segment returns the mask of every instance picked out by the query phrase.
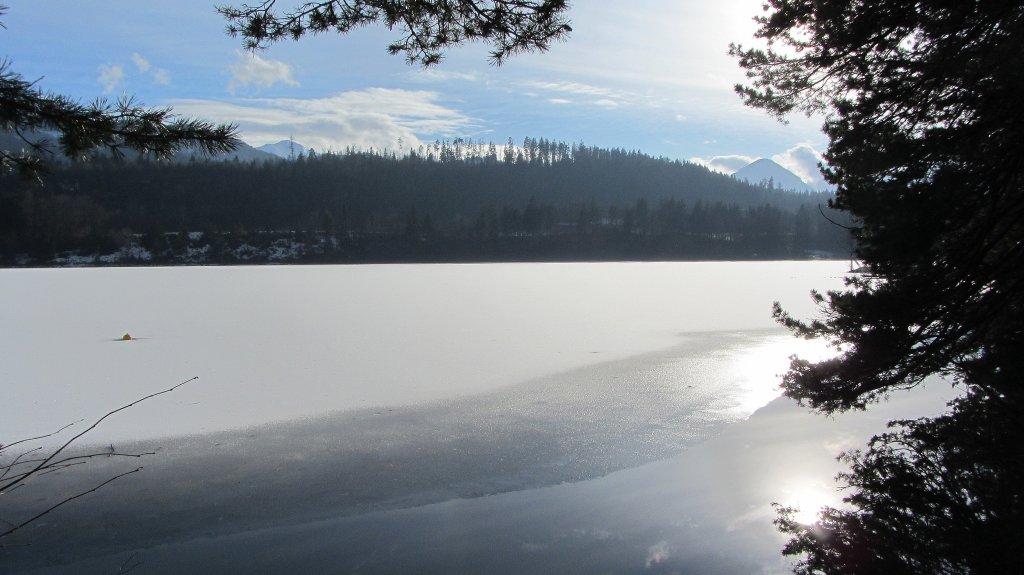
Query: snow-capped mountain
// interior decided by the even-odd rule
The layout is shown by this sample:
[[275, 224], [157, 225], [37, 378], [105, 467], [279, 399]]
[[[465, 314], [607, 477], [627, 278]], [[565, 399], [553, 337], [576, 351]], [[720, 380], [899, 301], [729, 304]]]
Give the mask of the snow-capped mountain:
[[763, 158], [751, 163], [732, 174], [735, 179], [748, 181], [753, 184], [758, 184], [769, 181], [774, 188], [803, 192], [808, 191], [814, 191], [814, 187], [805, 182], [795, 174], [777, 163], [769, 159]]

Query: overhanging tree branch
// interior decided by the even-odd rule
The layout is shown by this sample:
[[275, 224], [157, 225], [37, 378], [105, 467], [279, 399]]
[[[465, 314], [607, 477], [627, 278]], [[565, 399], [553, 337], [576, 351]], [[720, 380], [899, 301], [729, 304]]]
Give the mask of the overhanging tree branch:
[[[82, 160], [101, 149], [117, 157], [127, 150], [132, 150], [159, 158], [166, 158], [180, 151], [190, 149], [210, 154], [232, 151], [240, 143], [237, 126], [233, 124], [216, 124], [174, 115], [169, 108], [146, 108], [130, 98], [122, 98], [113, 103], [100, 98], [88, 104], [66, 96], [44, 91], [12, 70], [9, 60], [0, 58], [0, 131], [15, 134], [25, 145], [20, 151], [0, 151], [0, 174], [13, 172], [39, 181], [48, 164], [60, 155], [73, 160]], [[0, 4], [0, 17], [8, 8]], [[55, 146], [50, 138], [56, 138]]]
[[546, 51], [554, 41], [565, 39], [572, 29], [564, 14], [568, 8], [568, 0], [441, 0], [426, 2], [419, 0], [335, 0], [302, 3], [290, 11], [278, 12], [275, 8], [276, 0], [266, 0], [255, 5], [218, 6], [217, 10], [228, 20], [227, 31], [231, 36], [241, 36], [245, 47], [251, 50], [267, 48], [272, 43], [285, 39], [297, 40], [307, 34], [317, 34], [332, 31], [343, 34], [361, 26], [379, 23], [390, 29], [399, 29], [405, 36], [390, 44], [387, 50], [393, 54], [404, 53], [408, 62], [428, 66], [441, 62], [445, 49], [471, 41], [483, 41], [491, 45], [490, 61], [498, 66], [509, 56], [530, 51]]
[[[175, 116], [169, 108], [144, 108], [130, 98], [122, 98], [113, 103], [100, 99], [86, 105], [65, 96], [44, 92], [11, 70], [9, 61], [0, 61], [0, 130], [15, 133], [27, 146], [22, 152], [4, 153], [0, 158], [0, 170], [38, 176], [47, 158], [58, 154], [79, 161], [100, 148], [116, 156], [129, 149], [164, 159], [186, 148], [210, 154], [229, 151], [238, 146], [237, 125], [214, 125], [204, 121]], [[49, 134], [55, 134], [57, 138], [56, 150], [50, 143]]]

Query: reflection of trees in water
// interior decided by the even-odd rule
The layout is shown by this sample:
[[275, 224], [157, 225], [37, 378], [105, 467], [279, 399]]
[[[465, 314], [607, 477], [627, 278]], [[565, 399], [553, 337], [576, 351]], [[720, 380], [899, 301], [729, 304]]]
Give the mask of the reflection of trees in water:
[[1013, 552], [1024, 534], [1024, 504], [1019, 486], [1024, 485], [1024, 429], [1016, 417], [1020, 410], [1012, 400], [978, 391], [953, 401], [951, 411], [937, 418], [891, 422], [890, 431], [874, 438], [867, 452], [853, 452], [842, 455], [852, 469], [839, 478], [854, 490], [846, 500], [855, 508], [845, 511], [826, 509], [818, 523], [810, 527], [795, 520], [793, 511], [786, 509], [776, 523], [785, 532], [794, 535], [784, 551], [788, 555], [804, 555], [796, 573], [1014, 573], [1020, 569]]

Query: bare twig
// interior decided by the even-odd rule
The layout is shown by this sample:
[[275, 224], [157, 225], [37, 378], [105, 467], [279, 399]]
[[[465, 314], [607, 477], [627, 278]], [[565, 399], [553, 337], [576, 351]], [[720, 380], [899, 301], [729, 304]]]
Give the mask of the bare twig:
[[137, 553], [132, 553], [122, 564], [118, 569], [118, 573], [121, 574], [128, 573], [142, 565], [142, 562], [137, 560]]
[[119, 474], [103, 482], [88, 490], [69, 497], [50, 507], [29, 519], [11, 528], [4, 532], [0, 533], [0, 538], [5, 537], [15, 532], [21, 528], [37, 520], [65, 504], [88, 494], [96, 491], [108, 484], [124, 476], [135, 473], [142, 470], [142, 466], [133, 470]]
[[[162, 391], [150, 394], [108, 412], [83, 431], [76, 434], [55, 450], [44, 457], [24, 460], [27, 455], [41, 451], [41, 447], [30, 449], [18, 455], [11, 463], [0, 466], [0, 496], [9, 493], [25, 485], [26, 480], [36, 475], [40, 476], [87, 463], [91, 459], [98, 457], [114, 457], [137, 458], [155, 454], [155, 452], [131, 453], [115, 453], [112, 445], [110, 451], [69, 456], [57, 459], [59, 455], [75, 442], [108, 418], [113, 415], [154, 397], [169, 393], [199, 377], [193, 377]], [[38, 513], [34, 516], [18, 524], [14, 524], [4, 521], [12, 527], [0, 533], [1, 539], [15, 532], [67, 503], [93, 492], [122, 477], [140, 471], [142, 466], [133, 470], [118, 474], [87, 490], [68, 497]], [[55, 432], [28, 439], [20, 440], [7, 445], [0, 445], [0, 457], [8, 447], [30, 441], [52, 437], [74, 424], [69, 424]], [[131, 558], [122, 567], [121, 572], [128, 572], [139, 565], [129, 565]], [[16, 472], [15, 469], [24, 466], [32, 467], [25, 472]]]
[[[13, 469], [19, 465], [24, 465], [36, 462], [39, 460], [33, 460], [19, 461], [24, 457], [42, 449], [41, 447], [36, 447], [36, 448], [26, 451], [20, 454], [9, 464], [2, 466], [3, 473], [0, 476], [0, 481], [6, 479], [9, 473], [13, 471]], [[0, 455], [2, 455], [2, 449], [0, 449]]]
[[136, 405], [148, 399], [161, 395], [169, 393], [186, 384], [199, 378], [193, 377], [162, 391], [151, 394], [108, 412], [87, 428], [71, 438], [60, 447], [43, 460], [33, 469], [26, 473], [19, 479], [0, 485], [0, 493], [14, 485], [15, 483], [23, 481], [47, 467], [55, 458], [77, 440], [96, 427], [110, 416]]
[[817, 205], [820, 214], [827, 220], [834, 225], [849, 231], [855, 230], [856, 228], [844, 225], [839, 223], [832, 219], [827, 215], [824, 212], [820, 204]]
[[51, 433], [31, 438], [24, 439], [13, 442], [9, 444], [0, 445], [0, 453], [6, 449], [19, 444], [50, 437], [58, 434], [70, 427], [84, 420], [78, 420], [78, 421], [65, 425], [56, 431]]

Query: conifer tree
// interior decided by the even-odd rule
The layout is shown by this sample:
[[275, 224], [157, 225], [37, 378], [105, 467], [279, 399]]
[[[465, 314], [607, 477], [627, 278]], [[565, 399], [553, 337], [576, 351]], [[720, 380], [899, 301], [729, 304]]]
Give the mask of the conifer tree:
[[[125, 150], [132, 150], [165, 158], [183, 149], [193, 149], [208, 153], [231, 151], [239, 143], [235, 125], [215, 125], [201, 120], [177, 117], [167, 108], [145, 108], [131, 98], [122, 98], [113, 103], [100, 99], [86, 105], [70, 97], [44, 91], [11, 69], [10, 61], [0, 60], [0, 133], [15, 134], [23, 144], [18, 151], [0, 150], [0, 173], [18, 172], [27, 177], [38, 178], [48, 162], [58, 158], [83, 159], [101, 149], [118, 157]], [[0, 6], [0, 16], [7, 10], [7, 6]]]
[[[937, 419], [901, 423], [864, 453], [848, 455], [854, 469], [845, 481], [854, 487], [852, 512], [830, 511], [818, 527], [800, 526], [784, 515], [780, 526], [797, 536], [787, 551], [806, 555], [798, 573], [999, 572], [1012, 564], [1024, 525], [1024, 485], [1020, 470], [1024, 452], [999, 426], [1019, 426], [1024, 410], [1024, 213], [1024, 121], [1017, 100], [1024, 87], [1024, 6], [1017, 2], [771, 0], [756, 35], [767, 42], [765, 50], [730, 47], [752, 82], [736, 89], [747, 104], [781, 117], [795, 111], [825, 114], [824, 130], [830, 140], [825, 178], [838, 187], [834, 206], [848, 212], [855, 220], [856, 254], [868, 272], [850, 279], [846, 290], [816, 296], [826, 312], [822, 321], [801, 322], [776, 307], [777, 318], [801, 335], [826, 338], [841, 351], [836, 358], [817, 363], [795, 361], [783, 384], [786, 394], [824, 412], [863, 408], [894, 390], [914, 387], [931, 375], [945, 375], [965, 391], [949, 413]], [[960, 500], [967, 501], [968, 522], [980, 535], [957, 540]], [[941, 477], [942, 488], [911, 480], [926, 461]], [[923, 430], [935, 430], [938, 444], [919, 441]], [[993, 443], [978, 451], [977, 436]]]
[[568, 8], [567, 0], [437, 0], [429, 2], [410, 0], [334, 0], [301, 3], [290, 11], [281, 12], [275, 9], [275, 0], [264, 0], [254, 5], [221, 6], [217, 9], [229, 22], [227, 30], [232, 35], [241, 36], [247, 49], [259, 49], [284, 39], [298, 40], [307, 34], [317, 34], [333, 31], [343, 34], [372, 23], [381, 23], [391, 30], [399, 30], [402, 36], [387, 47], [390, 54], [404, 54], [407, 62], [428, 66], [441, 62], [445, 49], [472, 41], [485, 41], [491, 45], [490, 61], [498, 66], [509, 56], [524, 52], [547, 49], [553, 41], [564, 38], [572, 29], [563, 14]]

